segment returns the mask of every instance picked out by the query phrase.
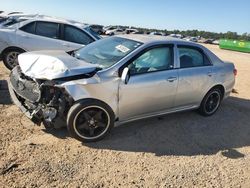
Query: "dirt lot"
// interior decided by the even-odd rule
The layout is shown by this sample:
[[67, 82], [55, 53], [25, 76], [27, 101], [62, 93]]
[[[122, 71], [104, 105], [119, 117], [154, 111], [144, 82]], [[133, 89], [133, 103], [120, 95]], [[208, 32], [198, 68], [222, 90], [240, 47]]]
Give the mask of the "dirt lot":
[[[238, 70], [237, 83], [235, 88], [238, 92], [225, 101], [217, 114], [212, 117], [204, 118], [194, 112], [185, 112], [136, 122], [116, 127], [106, 139], [97, 143], [83, 144], [69, 137], [66, 130], [47, 131], [42, 127], [36, 127], [19, 111], [17, 107], [11, 104], [5, 84], [1, 85], [0, 98], [0, 187], [234, 187], [250, 187], [250, 58], [249, 54], [221, 50], [216, 46], [209, 46], [210, 49], [222, 59], [234, 62]], [[0, 63], [0, 80], [5, 80], [8, 76], [8, 71]]]

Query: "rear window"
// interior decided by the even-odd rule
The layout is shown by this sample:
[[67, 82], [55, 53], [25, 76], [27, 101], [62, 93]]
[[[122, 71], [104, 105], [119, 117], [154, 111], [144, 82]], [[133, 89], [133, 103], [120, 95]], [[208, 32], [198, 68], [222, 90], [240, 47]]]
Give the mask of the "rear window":
[[19, 29], [25, 32], [35, 34], [35, 24], [36, 26], [35, 22], [32, 22], [28, 24], [23, 26], [24, 27], [22, 27]]
[[84, 29], [91, 34], [91, 35], [95, 37], [95, 39], [99, 40], [100, 38], [101, 40], [101, 36], [97, 33], [90, 27], [85, 27]]
[[92, 43], [94, 41], [88, 34], [81, 30], [75, 27], [69, 25], [65, 25], [64, 28], [64, 40], [75, 43], [86, 45]]

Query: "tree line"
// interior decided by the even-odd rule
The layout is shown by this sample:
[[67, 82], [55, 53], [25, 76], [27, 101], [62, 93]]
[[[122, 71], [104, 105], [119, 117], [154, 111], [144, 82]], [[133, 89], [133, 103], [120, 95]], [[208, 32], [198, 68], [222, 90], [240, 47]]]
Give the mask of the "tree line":
[[200, 36], [207, 39], [209, 38], [216, 39], [221, 39], [223, 38], [228, 39], [239, 40], [243, 40], [250, 41], [250, 33], [244, 33], [241, 35], [237, 34], [237, 32], [233, 32], [229, 31], [225, 33], [220, 33], [204, 31], [192, 30], [183, 31], [175, 30], [173, 31], [167, 31], [167, 34], [174, 32], [173, 33], [181, 34], [185, 36], [193, 36], [195, 37]]
[[142, 32], [147, 33], [156, 31], [157, 32], [161, 32], [168, 35], [171, 34], [180, 34], [184, 36], [188, 36], [197, 37], [199, 36], [208, 39], [212, 38], [213, 39], [221, 39], [223, 38], [228, 39], [239, 40], [243, 40], [250, 41], [250, 33], [244, 33], [241, 35], [236, 32], [233, 32], [229, 31], [225, 33], [220, 33], [204, 31], [194, 30], [188, 30], [184, 31], [176, 30], [169, 31], [171, 30], [160, 30], [141, 28], [135, 28]]

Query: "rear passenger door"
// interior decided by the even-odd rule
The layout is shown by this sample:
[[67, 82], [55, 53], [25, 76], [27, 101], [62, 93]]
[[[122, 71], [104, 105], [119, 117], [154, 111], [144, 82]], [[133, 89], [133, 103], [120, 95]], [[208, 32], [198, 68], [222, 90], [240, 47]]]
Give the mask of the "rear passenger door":
[[70, 25], [64, 24], [62, 28], [63, 33], [62, 34], [63, 45], [69, 50], [67, 51], [78, 49], [84, 46], [93, 42], [94, 42], [94, 40], [89, 34], [82, 30], [76, 27]]
[[179, 68], [178, 72], [179, 76], [179, 80], [176, 98], [175, 107], [180, 108], [190, 107], [199, 105], [205, 93], [211, 86], [213, 82], [214, 76], [212, 63], [207, 56], [203, 51], [203, 50], [197, 47], [189, 46], [178, 46], [179, 64]]
[[16, 31], [17, 41], [18, 45], [24, 49], [29, 51], [40, 50], [62, 50], [67, 51], [68, 49], [64, 46], [63, 45], [61, 40], [59, 40], [60, 38], [60, 24], [51, 22], [41, 21], [34, 21], [24, 26], [18, 30]]

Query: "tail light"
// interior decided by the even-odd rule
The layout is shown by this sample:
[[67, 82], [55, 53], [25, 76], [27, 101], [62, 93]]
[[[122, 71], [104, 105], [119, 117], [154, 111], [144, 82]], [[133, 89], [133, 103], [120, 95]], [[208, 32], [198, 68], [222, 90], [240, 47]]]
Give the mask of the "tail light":
[[236, 75], [237, 77], [237, 69], [234, 68], [233, 72], [235, 77]]

